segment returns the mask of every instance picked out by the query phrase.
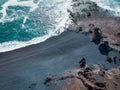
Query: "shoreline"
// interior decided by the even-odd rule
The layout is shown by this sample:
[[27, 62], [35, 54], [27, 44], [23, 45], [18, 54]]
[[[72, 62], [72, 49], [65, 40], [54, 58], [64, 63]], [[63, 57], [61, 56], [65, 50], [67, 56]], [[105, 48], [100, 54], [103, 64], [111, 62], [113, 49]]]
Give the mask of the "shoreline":
[[[56, 8], [57, 8], [59, 9], [55, 9], [55, 10], [56, 12], [56, 16], [58, 12], [59, 14], [60, 12], [64, 14], [62, 16], [62, 14], [57, 16], [56, 18], [56, 21], [54, 23], [50, 22], [52, 23], [48, 23], [52, 26], [48, 26], [51, 28], [46, 28], [45, 34], [44, 32], [42, 32], [42, 29], [41, 29], [41, 33], [43, 33], [44, 34], [39, 35], [35, 36], [37, 35], [32, 35], [35, 37], [31, 37], [29, 40], [29, 36], [27, 40], [26, 41], [26, 37], [25, 40], [17, 39], [12, 39], [10, 42], [9, 39], [7, 41], [2, 40], [0, 44], [0, 53], [4, 52], [8, 52], [13, 50], [18, 49], [32, 45], [41, 43], [45, 41], [49, 38], [60, 35], [61, 33], [65, 31], [65, 27], [66, 29], [69, 24], [69, 16], [67, 12], [67, 8], [71, 9], [70, 8], [71, 0], [65, 1], [64, 3], [64, 0], [60, 2], [63, 2], [61, 3], [60, 3], [60, 7], [63, 3], [65, 7], [62, 7], [58, 8], [58, 6], [59, 5], [54, 4], [57, 6]], [[26, 21], [27, 19], [28, 21], [28, 16], [26, 15], [23, 21], [22, 25], [20, 25], [19, 29], [24, 29], [28, 28], [24, 25]], [[8, 25], [6, 24], [7, 22], [7, 21], [5, 22], [1, 22], [0, 24], [3, 28], [5, 26], [2, 24]], [[51, 15], [48, 17], [51, 18], [52, 21], [53, 16]], [[26, 3], [28, 2], [29, 4], [29, 2], [33, 3], [30, 1], [25, 1]], [[35, 4], [37, 5], [41, 2], [43, 1], [41, 1]], [[8, 23], [14, 23], [12, 22], [8, 20]], [[24, 3], [24, 1], [21, 1], [20, 4], [21, 6], [21, 2]], [[8, 6], [6, 1], [7, 8], [9, 5]], [[41, 19], [43, 18], [40, 15]], [[16, 4], [17, 0], [16, 2], [13, 4]], [[12, 1], [10, 4], [12, 5]], [[36, 16], [36, 18], [38, 17], [40, 16]], [[34, 29], [33, 32], [30, 33], [34, 33]], [[36, 27], [39, 26], [38, 24]], [[53, 28], [50, 27], [55, 27]], [[27, 6], [29, 6], [28, 4]], [[34, 11], [33, 13], [35, 13]], [[19, 5], [19, 2], [18, 3]], [[54, 7], [55, 8], [55, 5]], [[39, 30], [39, 27], [38, 28]]]
[[[0, 53], [0, 81], [3, 83], [0, 83], [0, 90], [29, 90], [33, 89], [38, 90], [59, 90], [58, 88], [61, 86], [57, 85], [58, 87], [55, 86], [51, 84], [51, 87], [47, 86], [46, 87], [43, 83], [47, 75], [52, 74], [58, 75], [65, 71], [65, 70], [69, 70], [74, 71], [77, 67], [79, 70], [79, 66], [77, 63], [81, 58], [85, 57], [86, 60], [88, 64], [88, 66], [97, 64], [98, 65], [102, 66], [106, 69], [116, 68], [120, 66], [120, 61], [116, 64], [111, 64], [106, 62], [106, 58], [109, 57], [114, 57], [117, 55], [119, 59], [120, 56], [117, 51], [118, 50], [119, 52], [120, 48], [120, 47], [116, 49], [116, 45], [115, 47], [111, 46], [113, 43], [118, 43], [119, 41], [119, 36], [115, 37], [115, 32], [118, 31], [119, 33], [120, 25], [119, 27], [119, 22], [120, 18], [117, 18], [109, 16], [104, 16], [107, 14], [98, 13], [93, 11], [93, 13], [87, 14], [89, 13], [86, 14], [86, 10], [83, 16], [77, 16], [76, 12], [73, 12], [69, 11], [74, 15], [71, 17], [74, 23], [71, 24], [66, 31], [61, 34], [57, 36], [52, 37], [41, 43], [36, 44], [25, 47], [11, 51]], [[94, 32], [91, 35], [89, 30], [91, 29], [90, 24], [94, 24], [96, 28], [97, 27], [100, 28], [104, 35], [104, 36], [101, 41], [97, 44], [92, 41]], [[101, 53], [99, 49], [99, 45], [106, 40], [110, 43], [107, 47], [109, 46], [113, 48], [114, 49], [110, 51], [105, 54]], [[117, 40], [118, 41], [112, 42], [115, 40], [111, 40], [114, 36], [116, 41]], [[71, 83], [75, 82], [71, 79]], [[70, 84], [70, 86], [74, 85], [75, 84]], [[79, 10], [79, 8], [81, 7], [77, 6]], [[114, 29], [116, 31], [113, 31], [113, 27]], [[88, 15], [86, 18], [85, 14], [86, 15]], [[115, 29], [114, 25], [116, 25]], [[69, 90], [73, 90], [75, 89], [71, 89]], [[89, 16], [91, 14], [90, 18]], [[78, 79], [77, 82], [79, 82]], [[85, 0], [88, 1], [90, 0]], [[105, 30], [108, 29], [107, 31]]]
[[[120, 28], [120, 24], [119, 26], [120, 21], [120, 17], [117, 17], [112, 14], [113, 12], [110, 11], [106, 9], [107, 10], [102, 9], [102, 8], [97, 6], [96, 3], [92, 2], [89, 0], [85, 0], [83, 4], [83, 1], [82, 3], [78, 0], [79, 1], [75, 1], [75, 4], [73, 6], [73, 10], [71, 11], [69, 10], [71, 20], [73, 21], [73, 26], [71, 27], [77, 27], [74, 30], [79, 32], [81, 31], [83, 32], [87, 32], [88, 34], [90, 30], [95, 28], [99, 28], [101, 36], [103, 36], [102, 40], [100, 41], [102, 42], [106, 41], [108, 42], [110, 47], [114, 50], [118, 51], [119, 53], [120, 49], [120, 39], [119, 41], [120, 35], [119, 36], [120, 30], [119, 32]], [[76, 7], [76, 3], [77, 3], [80, 3], [77, 5]], [[93, 25], [95, 26], [90, 26], [90, 24]], [[79, 31], [79, 28], [81, 28], [81, 30]]]
[[[99, 64], [103, 65], [105, 63], [104, 58], [105, 60], [106, 56], [101, 54], [98, 49], [97, 45], [96, 45], [92, 42], [90, 40], [89, 36], [87, 36], [81, 33], [77, 33], [73, 31], [67, 31], [58, 36], [54, 37], [47, 40], [47, 41], [40, 44], [30, 46], [20, 49], [5, 53], [1, 53], [0, 56], [0, 79], [2, 83], [0, 85], [0, 89], [3, 90], [18, 90], [23, 88], [23, 90], [29, 90], [29, 88], [28, 88], [32, 83], [36, 83], [38, 85], [34, 87], [42, 90], [55, 90], [54, 88], [50, 89], [49, 87], [44, 86], [43, 81], [44, 83], [44, 80], [48, 74], [52, 73], [57, 75], [58, 74], [64, 72], [64, 70], [70, 70], [75, 68], [77, 64], [76, 62], [79, 62], [79, 59], [82, 57], [86, 57], [87, 61], [89, 64], [90, 65], [95, 64]], [[106, 66], [109, 66], [109, 64], [106, 64]], [[113, 52], [114, 54], [116, 53], [114, 52]], [[93, 54], [96, 53], [96, 55]], [[93, 53], [90, 52], [92, 51]]]
[[[82, 27], [81, 26], [80, 24], [82, 23], [85, 25], [83, 27], [86, 33], [87, 32], [89, 31], [86, 29], [90, 28], [86, 25], [85, 24], [91, 23], [93, 22], [89, 22], [93, 17], [93, 19], [97, 18], [95, 19], [104, 19], [108, 18], [106, 19], [111, 19], [112, 22], [116, 21], [115, 25], [116, 23], [120, 23], [120, 18], [116, 16], [113, 15], [114, 12], [111, 11], [106, 9], [106, 10], [100, 7], [98, 7], [96, 3], [90, 0], [86, 0], [83, 2], [82, 2], [79, 0], [78, 0], [79, 2], [73, 0], [73, 1], [70, 2], [74, 4], [71, 4], [71, 6], [69, 6], [68, 11], [69, 9], [68, 13], [70, 14], [70, 12], [76, 16], [71, 18], [71, 15], [69, 15], [70, 20], [67, 20], [66, 19], [66, 24], [65, 24], [66, 26], [61, 27], [65, 30], [59, 30], [59, 29], [52, 34], [54, 35], [46, 35], [42, 37], [38, 37], [31, 40], [27, 42], [17, 42], [15, 41], [14, 43], [13, 41], [13, 44], [17, 45], [17, 43], [18, 43], [22, 46], [19, 47], [19, 44], [16, 48], [12, 47], [13, 49], [10, 48], [9, 50], [5, 50], [0, 51], [0, 53], [5, 53], [11, 51], [12, 51], [26, 47], [33, 45], [34, 45], [44, 42], [48, 39], [55, 36], [59, 36], [62, 33], [68, 29], [69, 29], [72, 27], [69, 28], [68, 21], [70, 22], [71, 19], [72, 20], [74, 19], [72, 18], [77, 19], [79, 20], [74, 20], [76, 21], [71, 24], [75, 24], [77, 23], [78, 26], [75, 25], [75, 27], [77, 27], [77, 28], [72, 28], [73, 29], [76, 31], [78, 28], [78, 27]], [[87, 8], [89, 13], [89, 10], [92, 15], [91, 18], [86, 18], [85, 14], [87, 10]], [[113, 47], [116, 51], [118, 49], [120, 52], [120, 48], [116, 48], [118, 47], [114, 45], [116, 44], [111, 43], [114, 44], [109, 46]], [[1, 46], [2, 46], [4, 45], [2, 44], [6, 44], [6, 45], [3, 47], [7, 47], [8, 49], [7, 44], [9, 44], [11, 44], [12, 42], [6, 42], [4, 43], [2, 43]], [[92, 7], [90, 11], [88, 8]], [[80, 16], [77, 16], [77, 15], [79, 11], [79, 14]], [[85, 21], [89, 21], [86, 23], [83, 23]], [[28, 44], [30, 43], [32, 42], [34, 42], [33, 43], [34, 44]], [[93, 21], [94, 24], [97, 20], [95, 20], [95, 22]], [[72, 11], [70, 8], [70, 7], [73, 9]], [[22, 45], [22, 43], [26, 44], [24, 45]], [[81, 19], [82, 21], [81, 23], [80, 21]], [[39, 43], [38, 41], [39, 39], [40, 41]], [[83, 6], [84, 4], [85, 6], [85, 7]], [[100, 20], [98, 20], [99, 23]], [[117, 33], [119, 31], [118, 29]], [[32, 41], [36, 41], [37, 42], [35, 42]], [[81, 9], [80, 11], [78, 10]], [[116, 27], [119, 28], [120, 28], [120, 27]], [[77, 4], [78, 2], [78, 6]], [[95, 8], [96, 6], [96, 10]], [[97, 26], [99, 26], [98, 24]], [[103, 31], [105, 31], [104, 29]], [[85, 11], [82, 11], [83, 10]], [[81, 15], [80, 14], [81, 12]], [[70, 24], [72, 23], [69, 23]]]
[[[90, 11], [90, 6], [89, 5], [80, 11], [78, 8], [80, 9], [83, 7], [81, 6], [89, 3], [90, 4], [89, 0], [86, 0], [89, 2], [85, 2], [74, 4], [73, 11], [68, 10], [70, 14], [70, 18], [72, 19], [74, 25], [69, 26], [72, 28], [72, 29], [78, 33], [80, 32], [85, 33], [90, 35], [91, 39], [91, 41], [97, 45], [99, 50], [100, 50], [101, 54], [104, 54], [108, 57], [105, 59], [107, 62], [108, 58], [110, 58], [111, 62], [108, 61], [109, 63], [114, 62], [115, 66], [116, 67], [112, 67], [112, 64], [111, 66], [107, 68], [103, 65], [97, 66], [93, 69], [100, 70], [95, 73], [91, 73], [95, 71], [93, 70], [92, 72], [89, 66], [89, 65], [83, 68], [84, 67], [79, 67], [79, 69], [69, 70], [64, 71], [63, 73], [57, 76], [48, 75], [46, 79], [45, 80], [45, 86], [47, 83], [47, 79], [50, 79], [50, 81], [48, 81], [48, 85], [50, 84], [51, 86], [51, 81], [53, 81], [53, 85], [57, 78], [58, 80], [59, 81], [54, 84], [59, 83], [60, 88], [58, 90], [99, 90], [118, 90], [120, 87], [119, 88], [119, 83], [120, 77], [119, 79], [120, 73], [120, 39], [120, 34], [119, 28], [120, 30], [119, 22], [120, 24], [120, 18], [118, 17], [112, 16], [110, 15], [114, 13], [112, 12], [108, 12], [108, 10], [101, 10], [101, 8], [92, 3], [94, 7], [93, 11]], [[117, 52], [114, 57], [113, 55], [112, 57], [113, 53], [109, 56], [109, 54], [111, 50]], [[102, 69], [105, 73], [101, 75]], [[82, 16], [80, 12], [85, 12], [85, 14], [82, 13]], [[89, 68], [89, 70], [87, 71], [85, 70]], [[82, 69], [84, 71], [79, 71]], [[96, 11], [95, 7], [96, 8], [98, 9]], [[107, 52], [107, 54], [103, 53], [106, 52]], [[62, 79], [58, 78], [61, 77]], [[76, 1], [73, 2], [77, 2], [77, 0]], [[105, 13], [102, 12], [106, 11], [105, 12]], [[87, 77], [88, 75], [89, 77], [89, 78]], [[103, 81], [101, 80], [102, 78], [103, 80]], [[107, 11], [107, 15], [106, 13]], [[84, 75], [85, 73], [85, 77]], [[82, 11], [83, 10], [85, 11]], [[94, 11], [95, 10], [95, 13]], [[97, 41], [94, 41], [95, 40]], [[81, 60], [82, 62], [82, 59]], [[119, 65], [116, 65], [117, 64]], [[110, 81], [111, 80], [113, 81]]]

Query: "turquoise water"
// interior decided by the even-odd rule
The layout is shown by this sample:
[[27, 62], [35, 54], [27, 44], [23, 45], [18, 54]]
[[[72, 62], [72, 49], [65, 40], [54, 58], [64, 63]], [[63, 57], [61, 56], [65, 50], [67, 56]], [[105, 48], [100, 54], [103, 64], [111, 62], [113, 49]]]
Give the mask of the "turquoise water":
[[[69, 19], [68, 17], [67, 8], [69, 8], [69, 3], [72, 1], [70, 0], [0, 0], [0, 52], [9, 51], [15, 49], [33, 44], [35, 44], [44, 41], [48, 38], [55, 35], [56, 33], [57, 35], [59, 34], [55, 32], [57, 31], [59, 31], [65, 27], [65, 22]], [[118, 12], [120, 12], [120, 0], [91, 0], [93, 1], [99, 5], [100, 7], [114, 11], [118, 14], [115, 15], [119, 16]], [[63, 29], [62, 31], [64, 31]]]
[[[11, 18], [15, 19], [13, 21], [9, 21], [9, 20], [4, 23], [0, 23], [0, 43], [11, 41], [27, 41], [32, 39], [33, 38], [37, 37], [42, 36], [48, 33], [47, 29], [48, 30], [55, 28], [53, 24], [51, 24], [55, 21], [50, 21], [50, 17], [51, 16], [47, 15], [47, 6], [48, 5], [44, 6], [45, 5], [44, 1], [41, 7], [41, 3], [38, 10], [37, 8], [35, 11], [31, 12], [29, 12], [30, 7], [16, 6], [8, 6], [8, 8], [6, 10], [7, 14], [6, 18], [13, 19]], [[24, 24], [24, 28], [22, 27], [24, 19], [25, 16], [29, 17], [28, 18]], [[50, 9], [54, 8], [54, 6], [52, 7], [51, 5]], [[1, 16], [2, 18], [2, 15]]]
[[[0, 3], [0, 51], [2, 48], [2, 51], [6, 51], [8, 49], [12, 50], [13, 49], [25, 46], [41, 42], [42, 41], [44, 41], [43, 38], [46, 39], [48, 38], [58, 30], [56, 29], [62, 29], [62, 28], [67, 20], [68, 19], [67, 10], [69, 3], [70, 0], [65, 0], [67, 1], [61, 0], [1, 0]], [[42, 40], [40, 39], [42, 36]], [[21, 45], [22, 42], [22, 46]], [[5, 48], [6, 50], [4, 50]]]
[[[11, 41], [26, 41], [30, 40], [35, 37], [41, 36], [47, 33], [48, 32], [44, 29], [46, 28], [47, 30], [47, 24], [48, 26], [47, 22], [44, 21], [43, 18], [38, 18], [38, 15], [36, 14], [41, 14], [41, 12], [38, 13], [37, 11], [34, 11], [30, 13], [29, 12], [30, 7], [16, 6], [10, 6], [9, 4], [7, 10], [6, 8], [7, 16], [6, 15], [5, 19], [7, 18], [11, 19], [13, 18], [14, 20], [12, 21], [8, 20], [2, 20], [4, 21], [0, 23], [0, 43]], [[25, 16], [29, 17], [24, 24], [25, 27], [23, 28], [22, 26], [24, 19]], [[5, 2], [4, 3], [0, 2], [0, 3], [4, 4]], [[2, 19], [2, 14], [1, 17]], [[6, 23], [3, 23], [4, 22]]]
[[[36, 20], [34, 21], [30, 19], [26, 21], [28, 22], [25, 23], [26, 27], [27, 28], [22, 28], [23, 19], [21, 18], [16, 20], [15, 20], [11, 22], [7, 22], [3, 24], [1, 22], [0, 25], [0, 43], [10, 41], [16, 41], [14, 40], [19, 41], [26, 41], [30, 40], [35, 37], [37, 37], [47, 34], [47, 30], [46, 29], [48, 28], [47, 25], [46, 26], [44, 21], [43, 23], [38, 20]], [[39, 23], [38, 22], [37, 26], [35, 26], [35, 23], [38, 21]]]
[[120, 0], [106, 0], [106, 5], [110, 6], [111, 8], [118, 9], [119, 8], [120, 10]]

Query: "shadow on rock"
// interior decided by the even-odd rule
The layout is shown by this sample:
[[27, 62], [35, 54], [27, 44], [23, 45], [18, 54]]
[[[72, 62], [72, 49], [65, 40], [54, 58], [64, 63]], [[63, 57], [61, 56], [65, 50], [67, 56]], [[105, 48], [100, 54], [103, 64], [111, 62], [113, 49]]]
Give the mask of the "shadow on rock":
[[112, 49], [109, 45], [108, 41], [103, 41], [105, 42], [100, 43], [99, 48], [100, 53], [104, 55], [108, 55], [111, 50], [112, 52]]

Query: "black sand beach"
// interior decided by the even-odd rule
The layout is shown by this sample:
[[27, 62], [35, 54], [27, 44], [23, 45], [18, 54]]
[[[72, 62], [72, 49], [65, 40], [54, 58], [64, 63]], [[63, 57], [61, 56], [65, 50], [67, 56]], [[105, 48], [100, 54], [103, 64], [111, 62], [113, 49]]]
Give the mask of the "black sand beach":
[[106, 56], [100, 54], [100, 53], [97, 46], [94, 43], [90, 42], [89, 36], [84, 35], [80, 33], [76, 33], [72, 31], [66, 31], [59, 36], [51, 38], [44, 42], [40, 44], [30, 46], [16, 50], [0, 54], [0, 90], [30, 90], [29, 86], [33, 83], [36, 83], [35, 90], [46, 90], [45, 86], [43, 84], [44, 80], [47, 75], [51, 73], [54, 74], [58, 74], [64, 71], [65, 70], [74, 69], [77, 64], [77, 63], [81, 57], [86, 57], [88, 63], [91, 64], [104, 64]]
[[[106, 31], [105, 30], [110, 28], [110, 30], [114, 29], [109, 27], [114, 27], [109, 24], [116, 24], [116, 30], [119, 31], [119, 19], [114, 18], [110, 17], [105, 17], [105, 15], [100, 13], [96, 13], [96, 12], [93, 11], [92, 15], [94, 15], [89, 18], [88, 16], [87, 18], [82, 16], [82, 19], [80, 16], [80, 20], [77, 21], [73, 24], [77, 23], [76, 25], [83, 28], [83, 32], [75, 32], [78, 30], [68, 30], [62, 33], [61, 35], [50, 38], [44, 42], [43, 42], [39, 44], [29, 46], [19, 49], [7, 52], [1, 53], [0, 54], [0, 90], [59, 90], [53, 85], [52, 87], [48, 87], [43, 84], [45, 79], [47, 75], [51, 74], [58, 75], [65, 71], [66, 70], [73, 70], [78, 67], [78, 62], [79, 62], [81, 58], [85, 57], [86, 61], [88, 65], [92, 65], [97, 64], [102, 66], [106, 68], [107, 69], [119, 66], [120, 62], [115, 65], [116, 64], [110, 64], [105, 61], [108, 55], [109, 56], [114, 56], [118, 55], [118, 53], [115, 47], [115, 50], [111, 51], [106, 55], [101, 53], [98, 48], [99, 48], [99, 44], [95, 44], [94, 42], [91, 42], [91, 38], [89, 34], [88, 35], [89, 29], [89, 24], [93, 23], [98, 27], [102, 28], [103, 34], [109, 38], [105, 38], [108, 42], [112, 42], [113, 41], [110, 34]], [[119, 42], [119, 36], [116, 37], [116, 42]], [[109, 33], [113, 34], [117, 31], [112, 31]], [[74, 89], [69, 89], [72, 90]]]

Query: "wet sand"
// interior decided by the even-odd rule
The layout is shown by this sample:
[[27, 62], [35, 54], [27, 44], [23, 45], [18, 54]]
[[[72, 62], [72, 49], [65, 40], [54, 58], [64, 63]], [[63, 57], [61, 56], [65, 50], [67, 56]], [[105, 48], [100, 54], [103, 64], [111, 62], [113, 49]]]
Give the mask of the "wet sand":
[[[104, 64], [106, 56], [101, 54], [98, 49], [98, 46], [91, 42], [89, 36], [79, 33], [76, 33], [72, 31], [66, 31], [59, 36], [51, 38], [44, 42], [39, 44], [30, 46], [16, 50], [0, 54], [0, 90], [30, 90], [29, 86], [33, 83], [34, 83], [38, 84], [34, 87], [35, 89], [33, 90], [47, 90], [46, 86], [43, 85], [44, 80], [47, 75], [51, 73], [54, 74], [58, 74], [64, 71], [64, 70], [68, 70], [76, 68], [77, 64], [78, 61], [79, 63], [79, 59], [83, 57], [86, 57], [88, 63], [91, 64]], [[49, 90], [53, 90], [53, 89], [47, 89]], [[56, 90], [55, 88], [54, 89], [55, 90]]]
[[[67, 79], [66, 77], [65, 79], [63, 75], [64, 80], [60, 83], [66, 82], [66, 84], [63, 84], [62, 90], [119, 90], [120, 82], [119, 83], [120, 77], [120, 67], [119, 69], [120, 63], [120, 27], [119, 22], [120, 24], [120, 18], [118, 17], [113, 16], [114, 14], [114, 12], [110, 12], [109, 10], [103, 10], [103, 9], [98, 7], [95, 3], [91, 2], [88, 0], [83, 1], [79, 0], [73, 0], [74, 4], [73, 5], [73, 10], [69, 11], [71, 20], [73, 21], [73, 24], [69, 27], [76, 28], [74, 29], [77, 33], [82, 32], [89, 34], [89, 35], [91, 39], [99, 48], [99, 50], [101, 49], [100, 46], [103, 45], [104, 42], [108, 42], [107, 47], [108, 49], [104, 48], [104, 52], [108, 51], [108, 54], [104, 54], [107, 56], [110, 56], [112, 59], [114, 56], [118, 58], [117, 61], [117, 62], [112, 61], [112, 63], [106, 62], [105, 61], [103, 65], [100, 65], [105, 72], [103, 75], [103, 77], [100, 73], [102, 72], [101, 68], [100, 70], [97, 74], [91, 73], [91, 69], [90, 71], [87, 71], [89, 78], [85, 76], [84, 77], [84, 73], [86, 75], [84, 71], [79, 74], [78, 73], [77, 71], [75, 74], [76, 69], [70, 71], [66, 71], [63, 74], [67, 75]], [[100, 56], [97, 56], [97, 53], [93, 53], [95, 54], [90, 57], [95, 56], [97, 57], [95, 58], [93, 58], [93, 62], [94, 60], [98, 61], [99, 57]], [[102, 86], [98, 87], [96, 83], [102, 84]], [[113, 52], [109, 52], [109, 48], [110, 49], [114, 51]], [[97, 40], [97, 44], [96, 41], [93, 41], [95, 38]], [[99, 63], [95, 63], [92, 65], [97, 64], [101, 64]], [[100, 87], [104, 87], [103, 86], [105, 85], [104, 89]], [[89, 63], [91, 63], [86, 61], [88, 65]], [[80, 70], [82, 68], [80, 68], [76, 70]], [[101, 36], [101, 39], [98, 38]], [[106, 46], [102, 46], [102, 47], [106, 47]], [[87, 67], [83, 69], [83, 70], [87, 68]], [[72, 76], [72, 77], [69, 76], [73, 75]], [[95, 51], [91, 52], [92, 53]], [[105, 58], [104, 61], [106, 60]], [[90, 77], [89, 75], [90, 72]], [[91, 9], [92, 7], [92, 11]], [[97, 34], [96, 32], [97, 30]], [[102, 52], [101, 54], [103, 54]], [[85, 56], [84, 58], [86, 58]], [[59, 76], [61, 76], [60, 74]], [[102, 62], [102, 59], [101, 60]], [[89, 68], [89, 65], [88, 66]], [[94, 70], [93, 71], [94, 73]], [[117, 75], [114, 75], [115, 74]], [[78, 78], [79, 77], [81, 78]]]
[[[58, 89], [54, 86], [50, 88], [43, 85], [43, 83], [45, 79], [48, 74], [52, 74], [56, 75], [61, 73], [67, 70], [75, 69], [78, 65], [79, 60], [84, 57], [86, 58], [88, 65], [98, 64], [101, 65], [105, 66], [106, 68], [115, 67], [116, 67], [116, 65], [107, 63], [105, 61], [107, 56], [103, 54], [101, 54], [99, 50], [97, 45], [95, 43], [91, 42], [90, 35], [87, 34], [82, 32], [76, 33], [76, 28], [74, 33], [74, 31], [67, 31], [58, 36], [50, 38], [46, 41], [42, 43], [26, 47], [16, 50], [3, 53], [0, 53], [0, 90], [56, 90]], [[92, 16], [94, 17], [83, 19], [83, 17], [80, 23], [78, 20], [78, 26], [83, 26], [83, 31], [88, 31], [89, 27], [87, 26], [91, 23], [96, 23], [96, 26], [100, 27], [104, 27], [108, 23], [113, 23], [118, 25], [117, 21], [114, 22], [115, 19], [111, 19], [109, 20], [107, 19], [111, 17], [106, 18], [105, 16], [100, 17], [98, 16], [99, 17]], [[107, 55], [109, 56], [113, 56], [117, 55], [117, 51], [112, 51]], [[115, 29], [117, 30], [120, 28], [118, 27]], [[104, 25], [100, 24], [104, 22]], [[109, 24], [108, 25], [108, 27], [105, 28], [108, 28], [109, 28]], [[105, 27], [104, 29], [102, 30], [104, 31]]]

